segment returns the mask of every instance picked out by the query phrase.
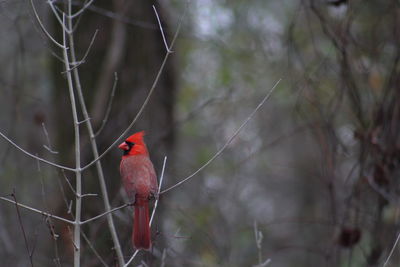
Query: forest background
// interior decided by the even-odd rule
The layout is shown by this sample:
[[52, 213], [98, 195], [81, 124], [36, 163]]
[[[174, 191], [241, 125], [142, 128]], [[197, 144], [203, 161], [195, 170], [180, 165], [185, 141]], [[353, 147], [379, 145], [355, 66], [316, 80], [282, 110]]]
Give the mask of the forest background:
[[[0, 5], [0, 95], [0, 250], [1, 266], [262, 266], [399, 266], [400, 260], [397, 243], [399, 237], [400, 113], [400, 5], [398, 1], [325, 0], [267, 1], [263, 0], [199, 1], [149, 1], [141, 0], [51, 1], [1, 0]], [[151, 252], [134, 252], [131, 242], [132, 210], [123, 191], [118, 170], [121, 153], [115, 145], [129, 134], [144, 129], [149, 150], [159, 177], [164, 165], [165, 173], [153, 225], [153, 248]], [[59, 164], [54, 167], [41, 159]]]

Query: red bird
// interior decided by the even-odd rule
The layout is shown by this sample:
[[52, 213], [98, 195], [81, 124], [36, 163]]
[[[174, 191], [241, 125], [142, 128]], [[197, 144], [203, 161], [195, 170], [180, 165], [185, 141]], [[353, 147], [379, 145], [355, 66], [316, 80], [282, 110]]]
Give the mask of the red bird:
[[157, 177], [146, 146], [143, 139], [144, 131], [141, 131], [130, 136], [118, 147], [124, 151], [120, 165], [120, 172], [125, 190], [131, 202], [134, 203], [134, 209], [133, 244], [136, 249], [150, 249], [151, 245], [151, 238], [149, 222], [149, 200], [152, 198], [157, 197], [158, 188]]

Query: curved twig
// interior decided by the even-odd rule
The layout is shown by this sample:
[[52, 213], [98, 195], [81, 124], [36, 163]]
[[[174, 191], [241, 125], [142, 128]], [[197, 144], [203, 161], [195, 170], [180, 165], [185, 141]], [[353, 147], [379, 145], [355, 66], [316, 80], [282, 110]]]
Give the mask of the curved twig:
[[123, 205], [122, 205], [118, 207], [112, 209], [108, 211], [91, 218], [81, 222], [81, 225], [85, 224], [98, 219], [108, 214], [113, 212], [124, 208], [130, 205], [131, 204], [125, 204]]
[[152, 5], [154, 11], [157, 19], [158, 23], [161, 33], [165, 47], [168, 53], [169, 52], [173, 52], [169, 49], [166, 39], [162, 26], [161, 21], [159, 17], [158, 13], [154, 5]]
[[0, 136], [12, 145], [25, 154], [35, 159], [52, 166], [55, 167], [66, 170], [74, 172], [76, 171], [76, 169], [57, 164], [47, 160], [39, 157], [27, 151], [19, 146], [5, 135], [1, 132], [0, 131]]
[[280, 83], [281, 79], [279, 79], [268, 93], [246, 119], [234, 133], [228, 140], [216, 153], [213, 157], [212, 157], [204, 164], [193, 173], [174, 185], [162, 191], [160, 194], [163, 194], [177, 187], [187, 181], [193, 177], [205, 168], [224, 152], [224, 151], [233, 140], [240, 132], [252, 118], [263, 105], [270, 97], [274, 90], [277, 86]]
[[66, 47], [61, 44], [54, 39], [46, 29], [41, 21], [34, 4], [33, 1], [34, 0], [30, 0], [30, 3], [36, 19], [37, 20], [39, 24], [41, 29], [45, 34], [54, 44], [63, 49], [66, 49]]
[[61, 221], [68, 223], [72, 225], [76, 222], [69, 220], [62, 217], [57, 216], [43, 211], [38, 209], [33, 208], [29, 206], [19, 203], [13, 200], [9, 199], [5, 197], [0, 197], [0, 199], [13, 204], [18, 205], [18, 206], [23, 208], [40, 214], [46, 217], [47, 217]]
[[91, 0], [85, 4], [81, 9], [74, 14], [73, 15], [69, 15], [69, 17], [67, 18], [72, 19], [73, 19], [78, 16], [86, 10], [94, 1], [95, 0]]

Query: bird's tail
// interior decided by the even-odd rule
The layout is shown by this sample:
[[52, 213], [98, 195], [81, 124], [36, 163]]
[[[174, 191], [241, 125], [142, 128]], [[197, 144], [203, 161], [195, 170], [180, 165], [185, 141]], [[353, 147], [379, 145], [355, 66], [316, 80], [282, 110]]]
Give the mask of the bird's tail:
[[149, 202], [148, 198], [137, 197], [134, 207], [134, 224], [133, 235], [132, 240], [133, 238], [133, 244], [136, 249], [150, 249], [151, 245], [151, 238], [149, 222]]

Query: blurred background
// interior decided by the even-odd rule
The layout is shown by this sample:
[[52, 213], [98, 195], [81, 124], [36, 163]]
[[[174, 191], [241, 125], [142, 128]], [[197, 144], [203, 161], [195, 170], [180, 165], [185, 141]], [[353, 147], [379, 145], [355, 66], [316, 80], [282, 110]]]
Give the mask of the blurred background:
[[[96, 0], [77, 21], [74, 34], [78, 59], [83, 58], [89, 46], [89, 52], [79, 68], [83, 91], [94, 130], [103, 129], [97, 136], [99, 151], [104, 151], [130, 123], [138, 111], [153, 83], [165, 56], [166, 51], [152, 6], [156, 6], [169, 44], [182, 19], [181, 30], [149, 104], [131, 132], [144, 130], [155, 169], [160, 173], [164, 156], [168, 156], [164, 188], [173, 185], [199, 168], [222, 147], [278, 80], [282, 79], [272, 96], [223, 153], [205, 169], [185, 183], [161, 195], [153, 229], [153, 253], [140, 252], [131, 266], [339, 266], [400, 266], [400, 254], [394, 245], [399, 231], [400, 125], [400, 7], [398, 1], [324, 0], [268, 1], [264, 0], [194, 1]], [[0, 2], [0, 95], [0, 131], [33, 154], [67, 166], [74, 166], [74, 146], [72, 118], [66, 78], [60, 57], [62, 52], [41, 32], [28, 1], [4, 0]], [[74, 257], [70, 226], [21, 208], [19, 219], [15, 205], [0, 201], [0, 266], [30, 266], [26, 243], [36, 266], [70, 266]], [[0, 145], [0, 195], [9, 197], [13, 191], [18, 201], [41, 210], [71, 219], [74, 197], [67, 180], [74, 186], [74, 174], [36, 162], [1, 138]], [[82, 227], [88, 242], [82, 239], [82, 266], [116, 266], [116, 257], [105, 217]], [[116, 207], [127, 201], [119, 176], [120, 151], [115, 147], [102, 160], [111, 206]], [[105, 211], [94, 166], [83, 173], [83, 192], [99, 195], [84, 198], [82, 218], [88, 219]], [[133, 252], [131, 242], [132, 208], [126, 208], [113, 214], [124, 255], [127, 260]], [[62, 32], [46, 1], [34, 1], [45, 26], [57, 40], [62, 40]], [[81, 147], [83, 165], [93, 159], [86, 127], [82, 126]], [[118, 80], [109, 118], [103, 128], [102, 123], [110, 98], [116, 75]], [[73, 1], [74, 10], [79, 10], [85, 1]], [[54, 1], [56, 7], [63, 9], [64, 1]]]

